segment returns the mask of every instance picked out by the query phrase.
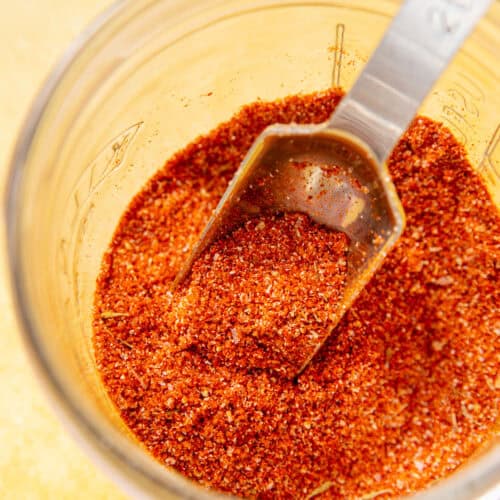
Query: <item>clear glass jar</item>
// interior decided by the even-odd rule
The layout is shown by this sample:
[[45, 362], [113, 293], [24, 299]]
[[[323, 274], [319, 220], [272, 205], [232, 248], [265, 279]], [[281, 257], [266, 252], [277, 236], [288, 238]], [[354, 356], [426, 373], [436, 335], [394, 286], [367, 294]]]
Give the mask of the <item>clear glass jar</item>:
[[[32, 359], [58, 411], [85, 448], [131, 493], [141, 497], [190, 498], [217, 498], [155, 462], [127, 430], [108, 397], [95, 368], [92, 350], [91, 307], [101, 257], [123, 210], [133, 196], [172, 153], [232, 115], [244, 103], [327, 88], [338, 84], [348, 90], [382, 35], [399, 2], [364, 0], [281, 1], [277, 0], [132, 0], [118, 3], [96, 21], [70, 49], [37, 98], [22, 131], [12, 163], [7, 212], [10, 265], [18, 312]], [[421, 112], [447, 124], [467, 147], [471, 160], [500, 202], [500, 131], [497, 120], [500, 107], [498, 53], [499, 43], [500, 5], [496, 1], [422, 106]], [[424, 498], [476, 498], [500, 483], [500, 444], [494, 443], [450, 477], [420, 495]]]

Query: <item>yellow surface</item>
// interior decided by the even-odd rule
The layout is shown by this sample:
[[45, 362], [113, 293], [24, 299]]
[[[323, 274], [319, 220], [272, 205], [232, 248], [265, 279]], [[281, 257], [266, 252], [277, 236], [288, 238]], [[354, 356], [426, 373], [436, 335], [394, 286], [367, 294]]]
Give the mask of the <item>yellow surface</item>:
[[[29, 364], [16, 323], [8, 287], [5, 248], [4, 216], [2, 212], [0, 240], [0, 379], [0, 496], [1, 500], [46, 499], [122, 499], [123, 495], [89, 460], [80, 450], [54, 416]], [[35, 94], [55, 62], [70, 42], [108, 3], [104, 0], [23, 0], [3, 3], [0, 28], [0, 191], [4, 192], [8, 161], [21, 123]]]

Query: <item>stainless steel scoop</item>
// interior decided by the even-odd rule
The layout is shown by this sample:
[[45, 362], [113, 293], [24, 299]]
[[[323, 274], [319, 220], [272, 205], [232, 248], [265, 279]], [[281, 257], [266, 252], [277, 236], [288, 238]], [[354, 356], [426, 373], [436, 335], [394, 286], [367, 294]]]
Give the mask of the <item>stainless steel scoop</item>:
[[[342, 301], [338, 305], [334, 327], [372, 276], [403, 231], [405, 218], [403, 209], [384, 162], [413, 118], [420, 104], [471, 30], [486, 10], [492, 0], [407, 0], [394, 19], [384, 37], [351, 90], [343, 99], [328, 122], [318, 125], [271, 125], [258, 137], [239, 168], [195, 246], [175, 278], [174, 287], [187, 276], [194, 261], [212, 241], [249, 217], [264, 213], [293, 211], [306, 213], [315, 221], [347, 234], [350, 239], [348, 258], [348, 276]], [[305, 361], [303, 368], [314, 355], [315, 351]]]

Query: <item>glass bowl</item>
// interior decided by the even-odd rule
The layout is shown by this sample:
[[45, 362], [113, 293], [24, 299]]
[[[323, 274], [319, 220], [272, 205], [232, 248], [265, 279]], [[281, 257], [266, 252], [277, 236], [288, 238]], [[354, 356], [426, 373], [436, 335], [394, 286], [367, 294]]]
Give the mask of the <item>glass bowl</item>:
[[[363, 0], [282, 1], [278, 0], [133, 0], [116, 3], [75, 42], [40, 92], [23, 127], [12, 162], [7, 207], [8, 245], [13, 288], [20, 322], [34, 365], [62, 419], [85, 448], [131, 495], [159, 498], [215, 498], [221, 496], [202, 489], [175, 472], [162, 467], [148, 455], [120, 419], [96, 372], [91, 339], [91, 324], [93, 293], [102, 255], [120, 216], [131, 198], [174, 151], [231, 116], [242, 105], [257, 99], [270, 100], [291, 94], [304, 93], [339, 85], [348, 90], [398, 8], [398, 2]], [[497, 121], [500, 106], [498, 52], [499, 42], [500, 4], [496, 2], [423, 104], [421, 112], [448, 125], [467, 148], [471, 159], [498, 203], [500, 199], [500, 131]], [[423, 498], [474, 498], [496, 487], [500, 481], [500, 444], [493, 443], [448, 478], [419, 495]]]

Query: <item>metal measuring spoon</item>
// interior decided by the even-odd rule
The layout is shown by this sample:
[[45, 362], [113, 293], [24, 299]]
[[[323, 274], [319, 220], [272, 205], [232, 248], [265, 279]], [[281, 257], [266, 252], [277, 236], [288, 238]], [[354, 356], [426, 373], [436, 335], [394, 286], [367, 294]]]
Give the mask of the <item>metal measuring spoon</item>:
[[[265, 129], [256, 140], [240, 166], [196, 244], [174, 280], [175, 287], [188, 275], [194, 261], [214, 240], [252, 216], [272, 212], [300, 212], [308, 214], [314, 221], [347, 234], [350, 240], [348, 255], [348, 274], [342, 300], [336, 307], [332, 330], [377, 269], [404, 229], [405, 218], [403, 209], [384, 162], [412, 120], [419, 106], [466, 37], [485, 12], [492, 0], [406, 0], [351, 90], [343, 99], [328, 121], [319, 125], [273, 125]], [[327, 338], [319, 338], [316, 348], [306, 355], [298, 372], [302, 371]]]

